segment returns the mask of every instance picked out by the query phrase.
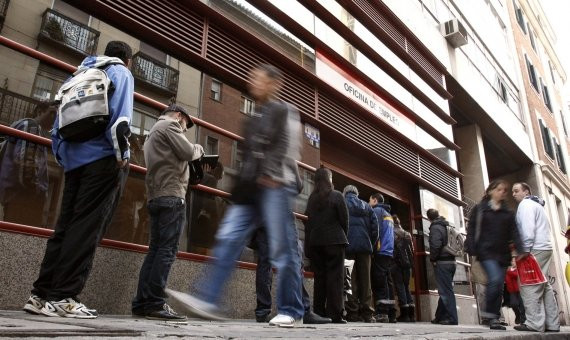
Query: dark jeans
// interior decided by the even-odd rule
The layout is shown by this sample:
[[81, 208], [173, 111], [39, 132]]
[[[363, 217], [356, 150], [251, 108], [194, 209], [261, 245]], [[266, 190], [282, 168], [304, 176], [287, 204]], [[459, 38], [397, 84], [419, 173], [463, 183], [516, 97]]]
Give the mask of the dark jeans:
[[480, 314], [487, 319], [498, 319], [500, 316], [500, 311], [502, 302], [504, 283], [507, 268], [495, 260], [482, 260], [481, 264], [486, 273], [487, 278], [485, 310]]
[[333, 320], [341, 320], [344, 308], [343, 293], [345, 245], [326, 245], [324, 246], [317, 246], [311, 247], [311, 263], [314, 273], [314, 310], [316, 314], [329, 317]]
[[410, 292], [409, 285], [411, 274], [411, 268], [403, 268], [399, 266], [394, 263], [391, 268], [391, 275], [394, 283], [395, 289], [397, 294], [400, 307], [406, 307], [410, 305], [414, 305], [414, 302]]
[[371, 318], [374, 311], [373, 306], [370, 275], [371, 271], [371, 254], [365, 253], [355, 253], [351, 254], [347, 254], [346, 259], [355, 260], [351, 278], [352, 284], [352, 294], [348, 296], [348, 300], [345, 305], [348, 320], [359, 316], [366, 319]]
[[438, 287], [438, 292], [439, 296], [438, 305], [436, 310], [435, 319], [439, 321], [447, 320], [457, 324], [458, 320], [456, 302], [453, 287], [453, 279], [456, 269], [456, 264], [453, 262], [447, 261], [445, 262], [439, 262], [434, 266], [434, 270]]
[[392, 257], [384, 255], [375, 254], [373, 259], [372, 274], [372, 287], [375, 298], [376, 313], [381, 314], [395, 314], [394, 287], [390, 271], [390, 269], [394, 262]]
[[80, 294], [84, 287], [90, 272], [97, 247], [110, 223], [120, 197], [124, 183], [128, 174], [128, 167], [123, 170], [117, 168], [117, 162], [114, 156], [110, 156], [66, 172], [60, 213], [58, 221], [53, 234], [48, 240], [38, 279], [34, 283], [32, 293], [50, 301], [73, 297]]
[[146, 256], [140, 271], [137, 293], [132, 303], [132, 310], [138, 313], [147, 313], [162, 309], [167, 297], [164, 291], [167, 283], [169, 273], [178, 249], [179, 239], [186, 220], [186, 205], [183, 198], [169, 196], [152, 199], [148, 204], [148, 207], [151, 223], [149, 251]]
[[[256, 298], [257, 302], [255, 312], [256, 317], [261, 317], [269, 315], [272, 309], [271, 307], [272, 301], [271, 291], [272, 283], [272, 268], [269, 255], [269, 246], [265, 229], [263, 227], [259, 227], [255, 232], [253, 242], [255, 242], [258, 258], [256, 272]], [[309, 295], [303, 283], [302, 286], [302, 300], [305, 314], [309, 313], [311, 308]], [[302, 247], [299, 246], [299, 252], [302, 260], [303, 256]], [[303, 276], [303, 265], [300, 269]]]

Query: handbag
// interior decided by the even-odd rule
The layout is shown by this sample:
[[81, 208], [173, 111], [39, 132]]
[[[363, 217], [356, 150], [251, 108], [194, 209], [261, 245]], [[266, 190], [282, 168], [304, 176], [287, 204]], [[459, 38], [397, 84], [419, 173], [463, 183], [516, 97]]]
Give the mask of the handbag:
[[200, 184], [204, 176], [203, 170], [201, 162], [201, 159], [197, 159], [190, 162], [189, 163], [189, 168], [190, 172], [189, 177], [189, 184], [191, 185], [195, 185]]
[[519, 276], [520, 285], [523, 286], [541, 284], [546, 282], [546, 279], [534, 255], [530, 254], [528, 256], [520, 260], [516, 261], [516, 264]]

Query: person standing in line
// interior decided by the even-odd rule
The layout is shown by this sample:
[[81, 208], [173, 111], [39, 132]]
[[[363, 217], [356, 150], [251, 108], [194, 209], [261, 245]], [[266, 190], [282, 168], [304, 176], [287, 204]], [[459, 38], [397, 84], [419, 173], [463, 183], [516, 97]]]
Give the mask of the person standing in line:
[[394, 225], [394, 260], [391, 269], [391, 275], [393, 280], [399, 303], [400, 315], [397, 320], [399, 322], [415, 322], [415, 305], [409, 289], [410, 278], [414, 260], [414, 248], [411, 234], [402, 228], [399, 218], [395, 213], [392, 217]]
[[[512, 193], [514, 198], [518, 203], [516, 222], [522, 242], [522, 253], [516, 258], [519, 260], [532, 254], [536, 259], [545, 277], [548, 277], [549, 268], [552, 257], [552, 245], [550, 233], [550, 225], [544, 207], [545, 201], [537, 196], [533, 196], [529, 185], [523, 182], [513, 184]], [[548, 281], [542, 284], [520, 286], [520, 293], [524, 304], [526, 321], [514, 327], [517, 331], [560, 332], [559, 310], [552, 287]]]
[[431, 224], [430, 227], [429, 242], [430, 260], [433, 265], [438, 288], [439, 299], [435, 317], [431, 322], [435, 324], [450, 325], [457, 325], [458, 321], [456, 301], [453, 289], [453, 279], [456, 269], [456, 260], [454, 256], [446, 251], [444, 248], [447, 243], [447, 227], [449, 224], [439, 213], [436, 209], [428, 209], [426, 213], [427, 217]]
[[370, 206], [364, 201], [358, 198], [358, 189], [353, 185], [347, 185], [343, 191], [349, 214], [349, 225], [347, 237], [349, 244], [346, 250], [346, 258], [355, 261], [352, 276], [352, 293], [345, 304], [347, 313], [346, 317], [349, 322], [361, 321], [372, 323], [376, 322], [373, 316], [374, 311], [371, 287], [371, 256], [378, 239], [379, 230], [378, 221], [376, 215]]
[[113, 91], [108, 100], [110, 120], [103, 134], [83, 142], [74, 142], [63, 140], [59, 133], [57, 117], [52, 132], [52, 147], [55, 157], [64, 169], [65, 177], [60, 214], [53, 234], [48, 241], [38, 278], [34, 283], [31, 295], [23, 308], [27, 312], [49, 316], [58, 316], [78, 318], [95, 318], [99, 315], [96, 310], [88, 308], [76, 298], [83, 289], [90, 272], [97, 247], [110, 223], [119, 200], [128, 172], [130, 126], [133, 108], [134, 88], [134, 79], [128, 68], [131, 62], [132, 54], [131, 48], [125, 43], [120, 41], [111, 41], [107, 45], [103, 56], [91, 56], [84, 59], [76, 74], [90, 68], [104, 68], [114, 87]]
[[505, 201], [509, 190], [509, 184], [504, 180], [499, 179], [491, 182], [487, 188], [481, 201], [472, 210], [469, 222], [465, 246], [469, 254], [476, 257], [481, 264], [486, 274], [487, 278], [485, 309], [481, 313], [482, 317], [488, 320], [490, 329], [497, 330], [507, 330], [499, 321], [506, 271], [511, 262], [511, 251], [510, 244], [514, 243], [517, 249], [521, 252], [522, 246], [516, 225], [514, 213], [508, 208]]
[[186, 221], [186, 205], [185, 198], [188, 185], [189, 171], [189, 162], [200, 158], [204, 153], [201, 145], [190, 143], [184, 134], [187, 129], [193, 125], [191, 117], [183, 107], [176, 105], [171, 105], [164, 110], [150, 131], [144, 146], [145, 163], [147, 167], [147, 171], [145, 180], [149, 213], [151, 222], [149, 251], [146, 256], [140, 271], [137, 292], [132, 304], [132, 315], [137, 316], [142, 316], [152, 320], [185, 320], [185, 316], [178, 315], [166, 302], [165, 289], [171, 267], [177, 253], [180, 236]]
[[383, 323], [389, 322], [394, 323], [396, 322], [394, 294], [394, 287], [390, 271], [393, 261], [394, 235], [394, 226], [392, 217], [390, 213], [391, 209], [390, 205], [384, 203], [384, 196], [378, 192], [369, 197], [369, 203], [377, 218], [379, 227], [379, 237], [377, 242], [374, 247], [374, 251], [372, 267], [372, 282], [373, 292], [376, 300], [375, 303], [377, 315], [376, 321]]
[[301, 296], [301, 261], [298, 250], [298, 235], [292, 210], [293, 198], [297, 194], [295, 170], [300, 147], [301, 135], [301, 126], [298, 112], [290, 105], [275, 98], [281, 83], [281, 72], [274, 66], [262, 64], [252, 70], [249, 91], [256, 102], [255, 111], [245, 123], [242, 168], [239, 173], [231, 198], [234, 204], [228, 208], [216, 236], [217, 242], [214, 248], [211, 270], [197, 285], [197, 296], [171, 290], [167, 290], [168, 294], [194, 315], [202, 318], [217, 320], [223, 319], [219, 306], [223, 289], [230, 276], [239, 257], [255, 229], [258, 221], [264, 221], [269, 243], [271, 263], [277, 268], [277, 314], [268, 324], [283, 327], [293, 327], [302, 323], [304, 312]]
[[306, 240], [309, 250], [311, 265], [314, 272], [314, 309], [317, 315], [330, 317], [333, 323], [347, 323], [343, 316], [344, 305], [343, 296], [345, 249], [348, 244], [347, 234], [348, 230], [348, 210], [342, 194], [333, 188], [331, 170], [324, 168], [320, 168], [316, 170], [314, 190], [309, 197], [305, 213], [308, 218], [306, 225]]

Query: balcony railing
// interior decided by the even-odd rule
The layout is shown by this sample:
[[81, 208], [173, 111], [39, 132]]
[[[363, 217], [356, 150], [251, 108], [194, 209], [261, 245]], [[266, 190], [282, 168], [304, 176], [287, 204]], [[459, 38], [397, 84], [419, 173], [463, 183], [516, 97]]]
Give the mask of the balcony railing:
[[5, 89], [0, 89], [0, 124], [8, 125], [17, 120], [27, 117], [32, 117], [34, 111], [36, 107], [40, 102], [32, 98], [15, 93]]
[[44, 13], [39, 36], [39, 40], [47, 40], [66, 47], [85, 56], [95, 54], [99, 38], [100, 32], [87, 26], [77, 21], [63, 15], [51, 9], [47, 9]]
[[177, 93], [179, 75], [179, 71], [143, 53], [139, 52], [133, 56], [132, 63], [132, 73], [135, 78], [145, 83], [153, 86], [172, 95]]
[[3, 26], [6, 16], [10, 0], [0, 0], [0, 31], [2, 30]]

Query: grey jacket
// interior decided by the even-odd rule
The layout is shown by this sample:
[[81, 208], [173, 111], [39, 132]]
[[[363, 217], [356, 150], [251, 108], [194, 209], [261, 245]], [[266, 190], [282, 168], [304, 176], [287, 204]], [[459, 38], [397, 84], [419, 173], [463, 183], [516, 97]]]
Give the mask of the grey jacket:
[[203, 154], [203, 150], [201, 145], [190, 143], [184, 134], [180, 125], [176, 120], [167, 116], [161, 116], [151, 129], [143, 148], [145, 160], [147, 168], [146, 180], [145, 181], [148, 201], [158, 197], [171, 196], [185, 198], [189, 176], [189, 169], [188, 162], [200, 158]]

